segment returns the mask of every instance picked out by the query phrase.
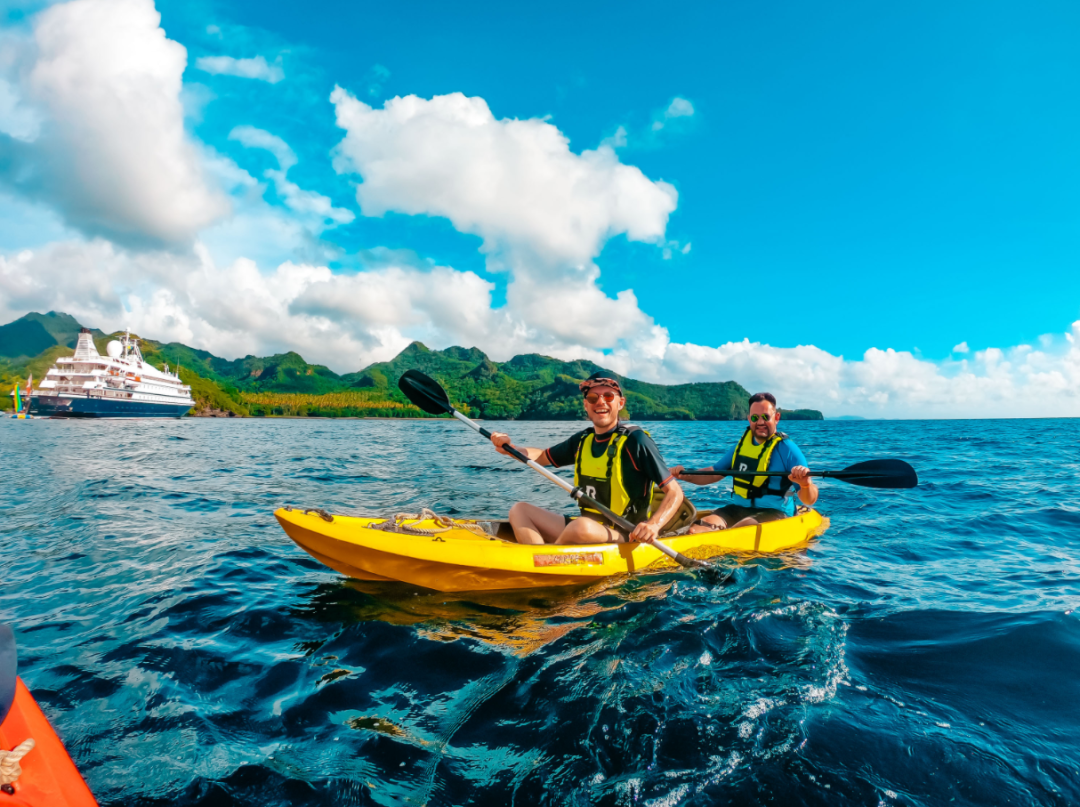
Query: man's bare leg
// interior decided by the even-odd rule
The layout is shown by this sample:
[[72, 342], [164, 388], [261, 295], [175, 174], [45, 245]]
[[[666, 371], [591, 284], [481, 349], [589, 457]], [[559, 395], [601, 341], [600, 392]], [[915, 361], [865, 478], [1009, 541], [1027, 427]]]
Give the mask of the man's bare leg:
[[[689, 534], [728, 529], [733, 529], [746, 526], [755, 525], [761, 522], [752, 516], [745, 517], [734, 524], [729, 526], [723, 517], [716, 515], [711, 515], [701, 519], [702, 524], [696, 524], [689, 529]], [[706, 524], [711, 526], [702, 526]]]
[[509, 518], [517, 543], [539, 545], [556, 542], [565, 527], [565, 520], [564, 516], [524, 502], [519, 502], [512, 506], [509, 512]]
[[715, 515], [710, 515], [701, 519], [699, 524], [694, 524], [687, 533], [692, 534], [721, 530], [728, 528], [727, 522], [721, 516]]
[[568, 544], [594, 544], [618, 542], [622, 536], [614, 530], [590, 518], [581, 517], [571, 521], [562, 531], [555, 543], [563, 545]]

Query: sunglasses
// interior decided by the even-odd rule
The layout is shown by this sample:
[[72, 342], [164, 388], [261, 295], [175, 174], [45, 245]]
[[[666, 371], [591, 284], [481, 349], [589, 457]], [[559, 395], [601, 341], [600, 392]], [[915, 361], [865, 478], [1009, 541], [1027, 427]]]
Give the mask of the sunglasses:
[[584, 400], [594, 406], [602, 397], [605, 402], [611, 403], [617, 396], [615, 392], [610, 392], [598, 393], [589, 393], [584, 396]]
[[755, 423], [759, 420], [766, 422], [772, 420], [773, 415], [750, 415], [749, 420], [753, 423]]

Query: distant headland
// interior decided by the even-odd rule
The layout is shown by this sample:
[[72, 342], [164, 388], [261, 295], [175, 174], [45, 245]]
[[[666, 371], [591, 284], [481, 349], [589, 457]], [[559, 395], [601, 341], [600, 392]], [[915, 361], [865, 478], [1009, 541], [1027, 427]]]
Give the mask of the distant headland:
[[[587, 360], [564, 361], [537, 354], [518, 355], [505, 362], [494, 362], [478, 348], [452, 347], [436, 351], [414, 341], [391, 361], [375, 363], [357, 372], [339, 375], [322, 365], [310, 365], [295, 351], [267, 357], [249, 356], [231, 361], [180, 343], [162, 343], [141, 336], [143, 356], [155, 366], [179, 366], [182, 380], [191, 386], [196, 403], [192, 416], [245, 417], [286, 416], [428, 418], [397, 390], [397, 380], [407, 369], [418, 369], [443, 382], [456, 406], [469, 416], [490, 419], [537, 420], [577, 420], [583, 416], [577, 382], [604, 367]], [[734, 381], [663, 385], [639, 381], [612, 372], [627, 393], [627, 414], [636, 421], [741, 420], [747, 416], [748, 391]], [[70, 314], [51, 312], [29, 314], [0, 327], [0, 404], [10, 407], [8, 391], [30, 373], [40, 379], [58, 357], [70, 354], [81, 326]], [[821, 412], [809, 409], [781, 410], [788, 420], [823, 420]], [[115, 335], [93, 330], [99, 350]]]

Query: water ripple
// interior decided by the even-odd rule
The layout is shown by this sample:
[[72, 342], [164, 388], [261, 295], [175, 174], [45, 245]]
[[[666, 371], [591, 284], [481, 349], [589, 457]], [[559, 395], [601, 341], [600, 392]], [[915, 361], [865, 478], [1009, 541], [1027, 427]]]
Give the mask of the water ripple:
[[[1072, 804], [1080, 802], [1074, 728], [1080, 718], [1079, 565], [1074, 538], [1080, 525], [1079, 425], [1073, 421], [793, 423], [789, 429], [817, 468], [841, 468], [858, 460], [895, 456], [915, 463], [923, 482], [914, 492], [875, 491], [824, 481], [820, 508], [832, 519], [831, 531], [805, 551], [745, 561], [722, 587], [681, 571], [615, 579], [583, 589], [448, 595], [342, 578], [294, 547], [271, 517], [285, 502], [351, 513], [389, 513], [433, 506], [444, 512], [498, 518], [518, 498], [568, 512], [567, 500], [549, 482], [501, 457], [453, 422], [208, 421], [84, 423], [4, 420], [0, 437], [9, 464], [0, 617], [17, 631], [22, 673], [104, 805], [450, 804], [655, 805], [778, 802], [816, 805]], [[739, 434], [739, 423], [648, 424], [671, 463], [708, 466]], [[545, 445], [574, 429], [575, 423], [489, 423], [526, 444]], [[691, 488], [701, 508], [719, 504], [718, 488]]]

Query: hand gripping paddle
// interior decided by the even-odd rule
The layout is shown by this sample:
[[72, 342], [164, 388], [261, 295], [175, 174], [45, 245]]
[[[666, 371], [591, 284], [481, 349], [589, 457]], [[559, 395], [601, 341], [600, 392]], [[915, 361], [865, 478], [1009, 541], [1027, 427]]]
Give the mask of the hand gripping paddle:
[[[414, 369], [409, 369], [399, 378], [398, 385], [405, 396], [420, 409], [430, 414], [450, 414], [490, 440], [491, 433], [472, 420], [453, 408], [445, 391], [434, 379]], [[633, 531], [635, 525], [615, 513], [560, 477], [518, 451], [509, 444], [503, 448], [515, 458], [527, 465], [567, 491], [572, 498], [600, 512], [614, 524], [628, 534]], [[687, 557], [658, 541], [652, 541], [652, 545], [684, 567], [692, 568], [717, 569], [713, 564]]]

